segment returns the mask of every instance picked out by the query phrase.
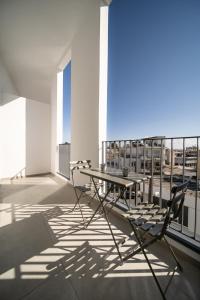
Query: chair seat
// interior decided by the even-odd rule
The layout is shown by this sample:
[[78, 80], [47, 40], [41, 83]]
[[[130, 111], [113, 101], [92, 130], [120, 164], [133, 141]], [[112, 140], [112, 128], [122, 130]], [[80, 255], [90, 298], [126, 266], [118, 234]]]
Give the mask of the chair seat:
[[160, 235], [163, 228], [163, 223], [159, 223], [155, 224], [154, 226], [152, 226], [148, 232], [151, 236], [156, 236]]
[[144, 209], [148, 209], [147, 210], [154, 208], [152, 207], [155, 207], [153, 203], [147, 203], [146, 205], [145, 203]]
[[156, 213], [159, 214], [165, 215], [167, 213], [167, 209], [165, 208], [161, 208], [163, 209], [158, 209], [160, 210]]
[[155, 221], [151, 221], [151, 220], [147, 222], [140, 227], [140, 229], [145, 230], [143, 231], [147, 231], [157, 223]]
[[158, 214], [154, 215], [151, 219], [151, 221], [159, 222], [163, 220], [164, 218], [165, 217], [161, 214]]
[[131, 221], [133, 221], [141, 217], [142, 215], [138, 213], [137, 215], [137, 213], [135, 214], [129, 215], [127, 218]]
[[82, 192], [86, 192], [91, 190], [91, 188], [90, 187], [82, 186], [75, 186], [75, 189], [77, 189]]
[[[142, 226], [141, 228], [146, 231], [148, 230], [158, 222], [161, 222], [164, 218], [165, 215], [167, 211], [167, 209], [161, 209], [160, 206], [151, 204], [146, 204], [145, 206], [140, 204], [135, 207], [136, 208], [129, 211], [127, 217], [131, 222], [132, 223], [137, 226]], [[145, 227], [145, 222], [146, 224], [148, 221], [148, 223]]]
[[155, 208], [151, 209], [148, 211], [148, 215], [149, 214], [153, 216], [157, 214], [158, 210], [159, 209], [153, 209]]
[[150, 215], [145, 215], [141, 216], [141, 217], [136, 219], [133, 223], [137, 226], [140, 226], [144, 224], [153, 217]]

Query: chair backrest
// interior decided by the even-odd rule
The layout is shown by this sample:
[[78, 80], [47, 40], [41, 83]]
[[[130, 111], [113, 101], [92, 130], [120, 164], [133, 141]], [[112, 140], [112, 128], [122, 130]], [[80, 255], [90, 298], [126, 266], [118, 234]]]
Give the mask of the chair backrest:
[[168, 205], [169, 208], [167, 213], [165, 219], [162, 231], [162, 234], [166, 234], [165, 233], [169, 224], [173, 221], [177, 220], [180, 216], [182, 212], [182, 208], [184, 203], [185, 197], [186, 192], [190, 181], [187, 181], [182, 184], [177, 186], [172, 187], [171, 193], [173, 194], [172, 200], [168, 201], [167, 205]]
[[80, 160], [78, 161], [71, 161], [70, 164], [71, 175], [73, 186], [74, 184], [74, 171], [81, 169], [87, 169], [91, 168], [91, 160]]

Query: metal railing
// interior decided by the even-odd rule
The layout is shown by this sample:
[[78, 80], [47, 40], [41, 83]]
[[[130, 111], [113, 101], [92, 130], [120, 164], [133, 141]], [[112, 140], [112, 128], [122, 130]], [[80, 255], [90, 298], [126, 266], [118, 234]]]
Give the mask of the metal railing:
[[69, 143], [65, 143], [63, 144], [59, 144], [58, 148], [59, 152], [59, 168], [58, 173], [67, 178], [68, 179], [70, 179], [70, 145]]
[[[181, 218], [176, 223], [170, 224], [173, 231], [182, 233], [188, 238], [200, 242], [200, 136], [179, 137], [169, 138], [159, 136], [132, 140], [125, 140], [103, 141], [102, 144], [102, 160], [106, 165], [108, 167], [120, 169], [127, 166], [131, 172], [132, 171], [146, 175], [151, 175], [153, 183], [153, 198], [155, 202], [159, 202], [162, 206], [166, 205], [166, 201], [171, 199], [172, 195], [171, 192], [172, 186], [190, 179], [189, 187], [186, 196]], [[132, 204], [134, 207], [134, 200]]]

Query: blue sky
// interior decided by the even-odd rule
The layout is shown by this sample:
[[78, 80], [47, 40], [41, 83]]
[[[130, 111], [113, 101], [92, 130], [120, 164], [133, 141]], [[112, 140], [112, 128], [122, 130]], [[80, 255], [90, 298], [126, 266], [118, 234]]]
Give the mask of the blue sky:
[[200, 0], [112, 0], [109, 12], [109, 55], [108, 78], [108, 139], [133, 138], [155, 135], [178, 136], [200, 135]]
[[71, 140], [71, 61], [65, 68], [63, 72], [63, 142], [70, 142]]

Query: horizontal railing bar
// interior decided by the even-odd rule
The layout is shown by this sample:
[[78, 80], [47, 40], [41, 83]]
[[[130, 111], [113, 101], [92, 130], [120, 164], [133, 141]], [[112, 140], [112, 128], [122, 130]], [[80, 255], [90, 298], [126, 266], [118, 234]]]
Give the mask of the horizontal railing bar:
[[119, 141], [123, 142], [126, 141], [133, 142], [142, 141], [147, 140], [145, 141], [156, 140], [163, 140], [180, 139], [195, 139], [200, 138], [200, 136], [184, 136], [180, 137], [181, 136], [177, 137], [150, 137], [144, 138], [128, 139], [121, 139], [107, 140], [102, 142], [121, 142]]

